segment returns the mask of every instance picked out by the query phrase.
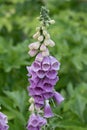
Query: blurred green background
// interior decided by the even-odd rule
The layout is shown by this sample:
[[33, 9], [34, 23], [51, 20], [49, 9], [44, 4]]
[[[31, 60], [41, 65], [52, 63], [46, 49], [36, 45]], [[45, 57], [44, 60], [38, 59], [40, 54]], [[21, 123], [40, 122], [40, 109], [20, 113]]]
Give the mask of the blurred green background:
[[61, 67], [59, 73], [60, 79], [56, 86], [56, 90], [60, 92], [65, 97], [65, 101], [59, 106], [53, 109], [54, 112], [63, 117], [61, 118], [57, 117], [50, 119], [50, 126], [49, 130], [64, 130], [87, 130], [87, 54], [86, 56], [87, 50], [87, 0], [0, 0], [0, 101], [1, 111], [8, 115], [10, 128], [8, 130], [25, 130], [29, 114], [28, 109], [29, 104], [28, 101], [28, 94], [27, 89], [28, 83], [26, 66], [31, 64], [33, 60], [28, 54], [28, 44], [34, 41], [31, 36], [35, 33], [35, 29], [39, 24], [37, 18], [39, 15], [40, 9], [42, 5], [46, 5], [49, 9], [51, 18], [56, 21], [55, 25], [51, 25], [48, 31], [51, 35], [51, 38], [55, 41], [56, 45], [54, 48], [50, 48], [50, 53], [58, 59], [61, 63]]

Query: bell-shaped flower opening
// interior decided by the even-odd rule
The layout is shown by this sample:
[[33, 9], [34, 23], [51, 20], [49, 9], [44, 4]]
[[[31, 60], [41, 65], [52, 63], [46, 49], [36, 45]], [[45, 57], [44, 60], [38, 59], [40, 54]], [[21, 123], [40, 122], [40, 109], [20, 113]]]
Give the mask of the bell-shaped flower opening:
[[50, 68], [50, 62], [49, 57], [44, 57], [42, 64], [42, 68], [44, 71], [48, 71]]
[[39, 61], [35, 61], [32, 65], [33, 70], [36, 72], [40, 70], [41, 68], [41, 63]]
[[34, 97], [35, 101], [39, 102], [40, 101], [44, 101], [44, 100], [43, 96], [39, 94], [40, 95], [34, 95]]
[[37, 101], [36, 99], [35, 104], [35, 106], [38, 108], [40, 108], [44, 106], [44, 101], [43, 100], [41, 101]]
[[60, 104], [64, 99], [64, 97], [59, 93], [55, 91], [54, 93], [54, 97], [53, 95], [55, 102], [56, 100], [57, 104]]
[[45, 118], [41, 117], [39, 117], [39, 125], [40, 127], [46, 125], [47, 124], [47, 120]]
[[42, 70], [40, 70], [37, 72], [37, 76], [40, 78], [44, 78], [46, 73]]
[[38, 87], [35, 87], [34, 90], [36, 95], [41, 94], [45, 91], [40, 87], [36, 86]]
[[45, 92], [44, 94], [43, 92], [44, 99], [48, 99], [52, 97], [53, 97], [53, 92]]
[[46, 100], [46, 103], [44, 109], [44, 116], [45, 118], [49, 118], [54, 116], [49, 103], [49, 100]]
[[37, 117], [38, 116], [33, 113], [30, 117], [28, 121], [28, 126], [38, 127], [39, 123], [39, 122]]
[[43, 87], [46, 92], [52, 92], [53, 88], [53, 86], [49, 83], [45, 83]]
[[51, 84], [54, 86], [57, 82], [59, 79], [59, 77], [57, 75], [56, 78], [48, 80], [50, 81], [50, 85]]
[[57, 71], [53, 70], [49, 70], [47, 74], [45, 75], [50, 79], [55, 79], [57, 75]]
[[28, 81], [29, 79], [30, 85], [33, 87], [31, 88], [35, 88], [37, 84], [37, 82], [34, 82], [36, 81], [29, 78]]
[[35, 106], [38, 108], [40, 108], [44, 106], [45, 105], [40, 103], [36, 102], [35, 101]]
[[29, 93], [29, 96], [31, 96], [35, 95], [34, 87], [33, 89], [32, 86], [28, 86], [27, 89]]
[[57, 59], [52, 56], [50, 56], [51, 68], [53, 70], [59, 70], [60, 66], [60, 64], [57, 60]]

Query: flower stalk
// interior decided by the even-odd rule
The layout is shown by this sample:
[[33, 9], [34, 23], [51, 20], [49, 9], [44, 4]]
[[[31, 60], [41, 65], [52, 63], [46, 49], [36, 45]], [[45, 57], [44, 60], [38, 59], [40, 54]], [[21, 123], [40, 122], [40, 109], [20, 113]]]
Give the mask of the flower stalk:
[[51, 56], [49, 51], [48, 47], [52, 47], [55, 46], [55, 43], [52, 39], [51, 41], [50, 35], [47, 30], [47, 28], [50, 24], [54, 24], [56, 22], [53, 20], [49, 17], [49, 11], [45, 8], [47, 7], [42, 7], [39, 19], [40, 21], [40, 27], [37, 27], [36, 30], [37, 31], [33, 36], [33, 38], [37, 41], [28, 45], [29, 49], [29, 50], [28, 54], [32, 57], [35, 56], [35, 59], [31, 66], [29, 66], [27, 67], [29, 80], [30, 84], [27, 89], [28, 89], [29, 95], [31, 97], [29, 100], [30, 104], [29, 110], [31, 113], [31, 115], [28, 122], [27, 129], [28, 130], [41, 130], [42, 127], [47, 124], [47, 119], [55, 115], [52, 112], [51, 106], [49, 101], [52, 99], [56, 101], [59, 105], [64, 99], [61, 94], [57, 93], [54, 88], [55, 85], [59, 79], [58, 75], [58, 71], [60, 67], [60, 63], [59, 62], [55, 57]]

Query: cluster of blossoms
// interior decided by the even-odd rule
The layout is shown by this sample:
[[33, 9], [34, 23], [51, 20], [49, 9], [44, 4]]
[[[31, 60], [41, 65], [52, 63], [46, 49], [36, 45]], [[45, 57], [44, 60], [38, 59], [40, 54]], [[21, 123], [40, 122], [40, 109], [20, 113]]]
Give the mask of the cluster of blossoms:
[[8, 123], [7, 116], [0, 112], [0, 130], [8, 130], [9, 126], [6, 124]]
[[60, 67], [60, 63], [58, 62], [56, 58], [55, 58], [49, 54], [48, 46], [52, 47], [56, 44], [50, 39], [50, 36], [47, 31], [46, 28], [46, 24], [48, 27], [48, 23], [51, 24], [52, 24], [55, 22], [49, 18], [47, 14], [47, 10], [44, 8], [43, 7], [41, 17], [42, 23], [41, 27], [36, 28], [37, 31], [36, 34], [34, 34], [33, 38], [38, 40], [36, 41], [38, 42], [31, 43], [29, 46], [29, 55], [32, 57], [36, 55], [35, 61], [33, 62], [31, 66], [27, 66], [28, 74], [28, 79], [30, 84], [28, 87], [29, 96], [31, 96], [30, 100], [29, 101], [31, 105], [30, 104], [29, 110], [31, 113], [31, 115], [28, 122], [27, 129], [30, 130], [41, 130], [42, 127], [47, 124], [47, 118], [54, 116], [54, 115], [51, 109], [50, 104], [50, 100], [52, 99], [58, 103], [56, 104], [60, 104], [64, 99], [61, 94], [55, 91], [54, 87], [59, 79], [58, 75], [58, 71]]

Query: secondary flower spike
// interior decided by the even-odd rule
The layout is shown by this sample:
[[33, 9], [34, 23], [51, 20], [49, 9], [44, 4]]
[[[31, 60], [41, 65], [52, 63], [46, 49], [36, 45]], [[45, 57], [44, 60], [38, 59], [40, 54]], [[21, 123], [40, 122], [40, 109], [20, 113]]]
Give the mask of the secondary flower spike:
[[1, 112], [0, 113], [0, 130], [8, 130], [9, 127], [7, 123], [8, 123], [7, 116]]
[[47, 31], [47, 27], [51, 24], [55, 23], [55, 21], [50, 18], [48, 14], [50, 12], [44, 7], [42, 7], [39, 19], [41, 22], [41, 23], [40, 27], [37, 27], [36, 30], [37, 31], [33, 36], [33, 38], [37, 41], [28, 45], [29, 49], [29, 50], [28, 54], [32, 57], [35, 56], [35, 59], [31, 65], [32, 66], [27, 66], [27, 70], [28, 72], [27, 76], [28, 76], [29, 85], [27, 88], [28, 92], [31, 97], [29, 101], [30, 105], [29, 110], [31, 113], [30, 117], [28, 121], [27, 130], [41, 130], [44, 125], [47, 125], [47, 119], [52, 117], [55, 115], [52, 111], [50, 101], [51, 103], [51, 98], [58, 104], [60, 104], [64, 99], [62, 95], [57, 92], [56, 92], [55, 88], [54, 88], [59, 79], [58, 72], [58, 71], [60, 68], [60, 63], [56, 58], [51, 55], [48, 49], [48, 47], [52, 47], [55, 46], [55, 42], [50, 38], [50, 34]]

